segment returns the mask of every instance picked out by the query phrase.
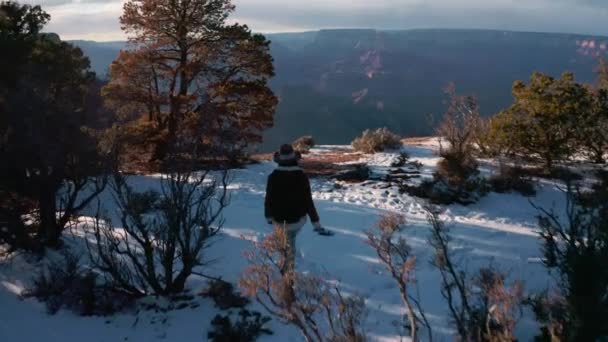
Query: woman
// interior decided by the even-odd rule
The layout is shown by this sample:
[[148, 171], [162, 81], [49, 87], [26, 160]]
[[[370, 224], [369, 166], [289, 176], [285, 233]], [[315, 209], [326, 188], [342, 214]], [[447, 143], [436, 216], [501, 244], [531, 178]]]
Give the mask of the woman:
[[298, 164], [301, 155], [293, 149], [292, 145], [286, 144], [281, 146], [279, 151], [274, 154], [274, 160], [279, 166], [268, 176], [265, 201], [265, 216], [268, 223], [285, 229], [291, 251], [289, 260], [293, 265], [295, 249], [295, 240], [296, 236], [306, 222], [306, 216], [309, 216], [315, 231], [322, 235], [332, 235], [329, 231], [322, 227], [312, 197], [309, 179]]

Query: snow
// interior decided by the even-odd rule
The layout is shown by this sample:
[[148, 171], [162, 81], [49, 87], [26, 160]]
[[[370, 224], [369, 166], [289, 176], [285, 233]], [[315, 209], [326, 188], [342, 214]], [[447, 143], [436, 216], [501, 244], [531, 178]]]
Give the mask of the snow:
[[[453, 334], [447, 314], [447, 308], [439, 291], [439, 274], [429, 265], [433, 253], [427, 241], [429, 228], [423, 208], [424, 201], [401, 193], [394, 187], [384, 188], [342, 183], [336, 188], [334, 180], [313, 179], [313, 194], [323, 225], [337, 234], [332, 237], [324, 237], [313, 233], [309, 223], [298, 237], [297, 269], [324, 275], [331, 281], [338, 281], [346, 294], [355, 293], [365, 296], [369, 312], [366, 322], [366, 330], [373, 341], [399, 341], [396, 325], [404, 311], [397, 288], [371, 249], [364, 243], [365, 231], [372, 228], [380, 215], [387, 212], [396, 212], [404, 215], [409, 224], [403, 233], [417, 255], [416, 275], [422, 304], [432, 325], [436, 340], [450, 340]], [[143, 311], [122, 313], [109, 317], [80, 317], [64, 309], [55, 315], [47, 315], [44, 304], [32, 299], [21, 299], [18, 295], [31, 280], [33, 273], [43, 263], [20, 253], [0, 262], [0, 341], [186, 341], [205, 341], [211, 318], [218, 312], [209, 300], [198, 297], [199, 307], [165, 312]], [[546, 288], [552, 281], [540, 261], [542, 257], [536, 230], [536, 212], [529, 199], [520, 195], [491, 193], [475, 204], [466, 207], [455, 205], [444, 207], [441, 217], [451, 229], [454, 250], [459, 260], [470, 270], [489, 265], [508, 272], [510, 279], [524, 279], [528, 291]], [[234, 171], [231, 188], [231, 202], [224, 214], [226, 221], [222, 234], [208, 251], [206, 258], [217, 260], [205, 269], [205, 273], [236, 283], [247, 262], [242, 253], [251, 248], [251, 241], [262, 239], [270, 230], [263, 217], [263, 200], [266, 178], [275, 165], [269, 161]], [[436, 161], [437, 139], [429, 139], [403, 147], [412, 158], [422, 164], [421, 177], [431, 177]], [[565, 196], [556, 183], [540, 182], [537, 196], [530, 200], [540, 206], [562, 210], [565, 206]], [[302, 341], [296, 329], [274, 320], [269, 324], [275, 334], [261, 337], [261, 341]], [[387, 168], [397, 152], [375, 154], [361, 158], [380, 174]], [[537, 330], [530, 313], [526, 313], [518, 326], [518, 338], [529, 341]], [[141, 190], [158, 187], [158, 175], [132, 177], [129, 182]], [[206, 284], [202, 277], [192, 276], [189, 287], [197, 294]], [[70, 246], [83, 246], [82, 237], [76, 230], [66, 238]], [[350, 150], [342, 146], [322, 146], [311, 153], [340, 149], [346, 153]], [[105, 204], [111, 203], [107, 193], [100, 197]], [[482, 165], [489, 173], [493, 166], [489, 161]], [[264, 312], [254, 302], [250, 308]]]

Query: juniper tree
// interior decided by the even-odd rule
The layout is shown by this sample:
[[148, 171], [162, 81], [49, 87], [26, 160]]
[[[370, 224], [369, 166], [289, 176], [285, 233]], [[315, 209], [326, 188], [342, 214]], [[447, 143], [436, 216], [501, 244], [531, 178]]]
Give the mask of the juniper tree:
[[535, 310], [537, 318], [544, 325], [545, 334], [555, 336], [564, 341], [596, 341], [608, 336], [608, 270], [604, 266], [608, 260], [608, 179], [605, 173], [600, 173], [601, 181], [594, 185], [592, 191], [582, 191], [572, 184], [568, 185], [566, 211], [563, 216], [552, 210], [536, 207], [539, 211], [538, 220], [544, 255], [544, 265], [557, 276], [557, 292], [554, 299], [540, 297], [544, 303], [536, 301]]
[[29, 199], [35, 203], [33, 215], [39, 228], [38, 235], [45, 244], [55, 247], [59, 242], [61, 232], [71, 218], [91, 201], [105, 186], [103, 178], [95, 177], [102, 171], [103, 157], [98, 153], [96, 139], [84, 128], [95, 120], [95, 112], [88, 110], [87, 104], [92, 95], [89, 91], [94, 83], [95, 75], [90, 69], [89, 61], [80, 49], [60, 40], [56, 35], [39, 33], [50, 17], [38, 6], [21, 5], [14, 2], [1, 2], [0, 10], [4, 14], [0, 19], [0, 48], [3, 52], [1, 70], [3, 77], [0, 81], [0, 125], [1, 191]]
[[492, 121], [492, 134], [497, 143], [508, 147], [511, 152], [538, 157], [543, 161], [546, 170], [552, 169], [555, 161], [563, 160], [573, 155], [576, 149], [576, 131], [575, 127], [590, 109], [591, 105], [591, 99], [587, 88], [575, 82], [573, 73], [564, 73], [559, 79], [540, 73], [534, 73], [527, 85], [521, 81], [516, 81], [513, 86], [514, 103], [507, 109], [496, 116]]

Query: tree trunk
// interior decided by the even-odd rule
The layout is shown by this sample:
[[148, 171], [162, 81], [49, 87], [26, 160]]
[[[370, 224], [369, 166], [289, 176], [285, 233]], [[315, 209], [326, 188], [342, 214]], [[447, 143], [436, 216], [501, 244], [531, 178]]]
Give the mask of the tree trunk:
[[604, 155], [603, 151], [596, 151], [595, 154], [594, 163], [599, 164], [604, 164], [605, 162], [605, 160], [603, 156]]
[[192, 271], [192, 266], [190, 265], [183, 265], [183, 268], [177, 276], [173, 280], [171, 290], [172, 293], [180, 293], [184, 291], [186, 282], [189, 276], [191, 275]]
[[170, 291], [171, 293], [178, 294], [183, 292], [185, 288], [185, 285], [187, 278], [190, 274], [184, 274], [180, 274], [180, 276], [176, 277], [171, 286]]
[[418, 335], [417, 337], [418, 329], [417, 322], [414, 309], [411, 303], [407, 294], [406, 284], [404, 282], [400, 284], [400, 292], [403, 302], [406, 306], [407, 314], [410, 326], [410, 335], [412, 342], [418, 342]]
[[46, 246], [55, 248], [59, 246], [62, 229], [63, 228], [58, 226], [56, 216], [57, 208], [56, 193], [54, 188], [48, 184], [41, 184], [39, 191], [39, 203], [40, 219], [39, 236]]
[[552, 157], [548, 156], [546, 156], [545, 159], [545, 171], [547, 174], [547, 175], [551, 174], [551, 172], [553, 168], [553, 161]]

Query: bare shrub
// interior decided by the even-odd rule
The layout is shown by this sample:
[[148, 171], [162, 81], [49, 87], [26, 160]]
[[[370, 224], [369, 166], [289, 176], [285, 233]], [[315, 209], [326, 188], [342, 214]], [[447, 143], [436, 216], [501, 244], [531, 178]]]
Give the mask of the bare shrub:
[[473, 139], [472, 139], [476, 148], [476, 154], [480, 157], [495, 157], [501, 153], [501, 147], [497, 145], [493, 138], [491, 128], [491, 118], [484, 118], [478, 115], [473, 121], [474, 128]]
[[84, 316], [97, 315], [108, 315], [127, 307], [131, 302], [129, 298], [98, 280], [98, 275], [91, 270], [82, 266], [78, 257], [71, 253], [65, 251], [62, 259], [51, 262], [36, 275], [31, 286], [24, 291], [23, 297], [34, 297], [44, 302], [49, 313], [54, 314], [64, 307]]
[[390, 149], [398, 149], [402, 146], [401, 137], [390, 131], [385, 127], [383, 128], [379, 128], [375, 130], [365, 130], [360, 137], [353, 140], [351, 144], [356, 151], [360, 151], [364, 153], [372, 153], [379, 152]]
[[94, 244], [88, 244], [91, 263], [116, 287], [135, 296], [141, 296], [150, 294], [161, 295], [175, 294], [184, 291], [186, 280], [195, 272], [195, 268], [204, 265], [203, 253], [210, 241], [219, 231], [223, 223], [222, 214], [223, 210], [228, 203], [228, 172], [220, 172], [219, 176], [214, 176], [208, 171], [196, 172], [175, 172], [161, 177], [161, 192], [148, 191], [143, 193], [137, 192], [127, 184], [126, 178], [120, 175], [115, 175], [112, 188], [122, 228], [116, 228], [110, 220], [103, 221], [97, 218], [93, 227], [93, 236]]
[[244, 272], [240, 281], [240, 285], [245, 294], [256, 299], [272, 316], [286, 323], [297, 327], [306, 341], [362, 342], [366, 340], [362, 327], [366, 313], [364, 299], [354, 295], [346, 297], [342, 294], [338, 286], [333, 285], [317, 276], [310, 274], [304, 274], [296, 271], [291, 263], [291, 252], [285, 230], [277, 227], [273, 233], [266, 237], [263, 241], [255, 243], [255, 249], [246, 255], [250, 263]]
[[310, 149], [315, 146], [315, 142], [312, 136], [302, 136], [294, 141], [292, 144], [294, 150], [303, 154], [309, 153]]
[[472, 176], [478, 175], [478, 164], [474, 156], [476, 150], [475, 145], [476, 134], [479, 129], [480, 116], [477, 101], [473, 96], [461, 96], [456, 94], [456, 90], [454, 84], [449, 84], [445, 91], [448, 95], [450, 100], [448, 108], [444, 116], [442, 121], [436, 130], [437, 135], [442, 139], [447, 140], [448, 146], [444, 146], [440, 139], [440, 149], [439, 154], [443, 159], [438, 163], [438, 167], [435, 176], [451, 186], [460, 186]]
[[381, 217], [375, 229], [371, 230], [367, 232], [367, 242], [375, 251], [383, 265], [387, 268], [391, 276], [395, 281], [399, 287], [401, 298], [406, 308], [408, 324], [411, 340], [416, 341], [420, 340], [418, 330], [421, 323], [427, 330], [428, 336], [428, 340], [432, 342], [432, 331], [418, 300], [412, 296], [410, 286], [416, 282], [415, 277], [415, 270], [416, 258], [412, 253], [411, 248], [403, 237], [397, 235], [402, 229], [405, 223], [405, 217], [392, 214]]
[[497, 174], [492, 175], [488, 181], [494, 192], [503, 193], [515, 191], [525, 196], [534, 196], [536, 192], [534, 181], [528, 176], [527, 172], [520, 167], [515, 166], [511, 166], [501, 163]]
[[507, 285], [505, 279], [505, 275], [495, 270], [491, 267], [482, 268], [473, 276], [468, 275], [455, 261], [449, 246], [450, 239], [449, 230], [439, 218], [437, 212], [428, 207], [427, 217], [432, 229], [430, 242], [435, 251], [435, 258], [432, 264], [439, 270], [441, 277], [441, 292], [447, 303], [460, 340], [465, 341], [513, 341], [515, 326], [521, 314], [520, 310], [523, 299], [523, 285], [520, 281]]
[[[434, 203], [441, 204], [461, 203], [465, 205], [476, 202], [478, 198], [487, 193], [487, 185], [484, 180], [478, 177], [478, 163], [475, 156], [477, 150], [475, 143], [481, 123], [478, 105], [476, 99], [470, 96], [460, 96], [456, 94], [454, 85], [449, 85], [446, 90], [450, 100], [448, 108], [436, 132], [440, 139], [439, 154], [442, 159], [438, 163], [433, 182], [422, 185], [416, 192], [424, 197], [433, 199]], [[443, 140], [447, 141], [447, 146], [443, 144]]]
[[436, 130], [437, 135], [448, 142], [449, 149], [460, 155], [469, 155], [473, 153], [475, 149], [474, 143], [478, 137], [478, 133], [482, 125], [481, 122], [479, 108], [476, 98], [472, 96], [462, 96], [457, 94], [455, 85], [451, 83], [444, 90], [449, 98], [448, 108], [441, 122]]

